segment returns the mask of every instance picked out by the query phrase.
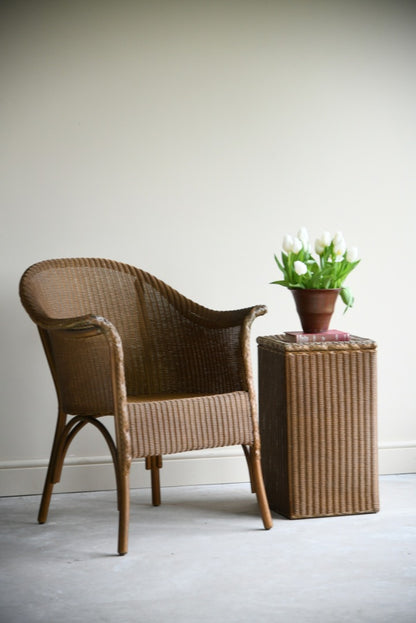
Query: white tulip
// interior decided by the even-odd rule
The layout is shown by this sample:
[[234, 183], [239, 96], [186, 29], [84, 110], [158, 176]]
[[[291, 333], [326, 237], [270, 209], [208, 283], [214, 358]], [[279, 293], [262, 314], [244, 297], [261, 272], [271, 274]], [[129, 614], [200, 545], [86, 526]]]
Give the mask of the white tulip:
[[346, 256], [346, 258], [348, 262], [354, 262], [358, 260], [358, 251], [357, 247], [349, 247], [351, 248], [347, 249]]
[[291, 235], [287, 234], [286, 234], [283, 239], [282, 247], [285, 252], [288, 253], [292, 252], [293, 248], [293, 238]]
[[320, 239], [324, 245], [326, 247], [330, 245], [331, 241], [331, 236], [330, 232], [326, 231], [324, 231], [321, 235]]
[[325, 248], [329, 246], [331, 243], [331, 236], [329, 232], [325, 231], [324, 231], [318, 239], [316, 239], [315, 244], [315, 250], [318, 255], [320, 255], [324, 252]]
[[293, 241], [293, 246], [292, 250], [295, 254], [300, 252], [302, 250], [303, 246], [303, 245], [302, 241], [298, 238], [296, 236]]
[[335, 261], [341, 261], [346, 251], [346, 245], [344, 239], [334, 242], [334, 249], [335, 257], [336, 255]]
[[307, 272], [307, 267], [305, 263], [301, 261], [295, 261], [293, 266], [296, 273], [296, 274], [301, 275], [306, 274]]
[[334, 247], [345, 245], [346, 246], [345, 242], [344, 237], [341, 231], [337, 231], [334, 236], [332, 240]]
[[335, 255], [335, 261], [341, 261], [346, 251], [346, 245], [342, 232], [338, 231], [334, 236], [332, 241]]
[[309, 249], [309, 235], [307, 230], [305, 227], [301, 227], [301, 228], [298, 232], [297, 236], [298, 238], [302, 243], [305, 250]]

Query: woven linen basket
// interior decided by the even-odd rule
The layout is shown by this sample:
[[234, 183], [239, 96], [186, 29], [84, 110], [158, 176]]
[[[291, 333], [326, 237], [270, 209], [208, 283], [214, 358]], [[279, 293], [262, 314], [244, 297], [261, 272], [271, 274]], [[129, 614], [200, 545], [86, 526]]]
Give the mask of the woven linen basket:
[[259, 373], [259, 410], [262, 447], [262, 464], [267, 495], [271, 509], [292, 519], [377, 512], [379, 508], [376, 405], [376, 344], [372, 340], [351, 336], [351, 341], [302, 344], [289, 343], [280, 336], [258, 337]]

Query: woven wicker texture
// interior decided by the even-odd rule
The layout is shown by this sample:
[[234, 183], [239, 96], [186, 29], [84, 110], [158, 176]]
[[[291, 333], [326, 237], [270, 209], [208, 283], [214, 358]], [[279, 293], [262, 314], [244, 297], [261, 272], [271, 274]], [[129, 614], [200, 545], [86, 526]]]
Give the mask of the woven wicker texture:
[[375, 512], [379, 509], [378, 487], [376, 409], [376, 346], [374, 342], [355, 337], [348, 343], [330, 343], [305, 345], [299, 350], [282, 341], [277, 349], [276, 344], [279, 338], [259, 338], [260, 409], [261, 431], [263, 443], [263, 466], [268, 497], [272, 508], [291, 518], [297, 518]]
[[[105, 436], [115, 463], [120, 508], [119, 553], [127, 551], [128, 496], [126, 491], [131, 458], [146, 457], [146, 465], [152, 472], [153, 502], [160, 503], [158, 471], [161, 465], [161, 455], [199, 449], [241, 444], [246, 455], [253, 488], [257, 495], [265, 527], [272, 527], [262, 479], [256, 403], [251, 372], [249, 330], [254, 318], [266, 312], [264, 305], [233, 311], [214, 311], [195, 303], [149, 273], [128, 265], [104, 259], [74, 258], [49, 260], [34, 265], [25, 272], [20, 283], [20, 296], [25, 309], [37, 325], [56, 386], [59, 404], [57, 429], [40, 514], [40, 521], [46, 520], [52, 486], [59, 481], [63, 461], [70, 442], [86, 423], [94, 424]], [[114, 442], [96, 418], [105, 415], [114, 415], [116, 437]]]
[[[233, 392], [235, 393], [147, 402], [133, 402], [128, 405], [133, 456], [149, 456], [240, 444], [250, 444], [253, 440], [253, 430], [250, 406], [247, 392]], [[168, 436], [164, 431], [170, 431]]]

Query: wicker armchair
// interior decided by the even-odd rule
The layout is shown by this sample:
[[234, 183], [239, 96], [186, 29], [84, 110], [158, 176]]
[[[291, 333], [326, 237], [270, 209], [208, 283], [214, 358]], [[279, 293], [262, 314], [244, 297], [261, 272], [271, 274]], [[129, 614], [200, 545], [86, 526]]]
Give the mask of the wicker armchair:
[[[241, 444], [247, 460], [252, 489], [256, 493], [264, 528], [271, 529], [272, 521], [262, 478], [256, 401], [251, 373], [249, 335], [250, 326], [255, 317], [266, 312], [264, 305], [235, 311], [213, 311], [192, 302], [152, 275], [131, 266], [104, 259], [77, 258], [49, 260], [38, 263], [27, 269], [20, 282], [20, 295], [23, 306], [38, 328], [57, 391], [58, 403], [58, 419], [38, 519], [40, 523], [46, 522], [53, 486], [59, 481], [65, 456], [72, 439], [89, 422], [103, 433], [112, 455], [116, 477], [119, 517], [118, 553], [127, 553], [129, 512], [129, 472], [132, 459], [144, 458], [151, 475], [153, 505], [160, 505], [159, 471], [163, 455], [193, 450]], [[115, 421], [115, 441], [99, 417], [113, 414]]]

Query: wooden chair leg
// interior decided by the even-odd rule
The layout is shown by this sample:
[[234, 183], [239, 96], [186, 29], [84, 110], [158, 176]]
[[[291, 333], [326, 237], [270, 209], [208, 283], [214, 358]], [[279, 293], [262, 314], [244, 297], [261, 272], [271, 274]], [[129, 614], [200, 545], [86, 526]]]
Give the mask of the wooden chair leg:
[[146, 469], [151, 471], [152, 500], [153, 506], [159, 506], [161, 503], [160, 480], [160, 470], [162, 467], [162, 456], [156, 456], [146, 457]]
[[48, 477], [49, 473], [46, 478], [42, 495], [41, 502], [38, 514], [38, 523], [42, 524], [47, 521], [48, 514], [54, 483], [50, 482]]
[[45, 480], [38, 516], [38, 522], [41, 524], [45, 523], [47, 520], [50, 503], [54, 485], [60, 480], [60, 470], [57, 477], [57, 467], [61, 460], [60, 454], [61, 440], [61, 436], [65, 426], [66, 414], [59, 412], [54, 439], [51, 451], [49, 463]]
[[250, 453], [251, 457], [252, 472], [255, 485], [255, 490], [260, 511], [264, 527], [267, 530], [273, 526], [273, 523], [267, 498], [265, 490], [261, 465], [260, 457], [252, 448]]
[[247, 446], [243, 444], [242, 446], [247, 463], [249, 473], [251, 488], [251, 492], [254, 493], [256, 492], [255, 487], [255, 482], [253, 474], [251, 455], [251, 451], [250, 446]]
[[129, 525], [130, 503], [129, 473], [121, 475], [117, 480], [118, 486], [119, 523], [118, 538], [118, 552], [121, 556], [126, 554], [128, 550], [128, 537]]

